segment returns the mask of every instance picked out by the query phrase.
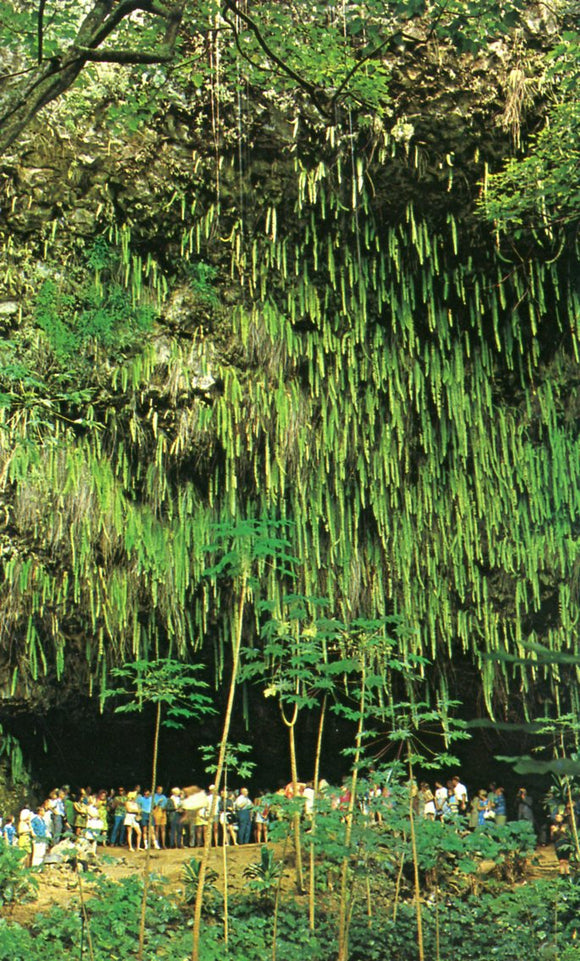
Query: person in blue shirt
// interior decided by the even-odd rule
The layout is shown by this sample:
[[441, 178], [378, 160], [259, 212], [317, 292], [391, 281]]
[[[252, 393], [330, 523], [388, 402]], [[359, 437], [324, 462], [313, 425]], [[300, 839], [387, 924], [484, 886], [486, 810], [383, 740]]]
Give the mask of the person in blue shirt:
[[151, 823], [152, 799], [150, 790], [146, 789], [143, 793], [138, 795], [137, 800], [141, 810], [141, 826], [143, 835], [145, 849], [148, 847], [151, 839], [152, 832], [150, 827]]
[[155, 794], [153, 798], [153, 806], [155, 807], [159, 806], [165, 809], [167, 802], [167, 797], [164, 793], [164, 790], [162, 786], [158, 786], [156, 789]]
[[164, 793], [162, 786], [157, 786], [153, 801], [153, 809], [152, 813], [153, 817], [154, 833], [154, 843], [156, 848], [166, 848], [167, 808], [167, 797]]
[[45, 808], [40, 806], [30, 820], [30, 824], [32, 833], [32, 844], [33, 848], [32, 855], [32, 867], [41, 865], [47, 852], [48, 842], [48, 833], [45, 818]]
[[17, 832], [13, 822], [14, 822], [14, 818], [10, 816], [6, 818], [6, 820], [2, 830], [2, 837], [5, 843], [9, 846], [15, 846], [17, 843]]
[[501, 785], [495, 788], [495, 799], [494, 803], [495, 817], [495, 821], [496, 825], [501, 826], [506, 824], [507, 816], [507, 808], [504, 789]]

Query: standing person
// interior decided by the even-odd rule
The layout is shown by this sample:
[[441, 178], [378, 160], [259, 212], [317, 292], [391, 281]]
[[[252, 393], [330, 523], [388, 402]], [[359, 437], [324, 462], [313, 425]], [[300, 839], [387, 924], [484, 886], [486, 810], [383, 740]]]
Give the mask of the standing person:
[[431, 821], [435, 819], [436, 812], [435, 797], [427, 782], [421, 782], [419, 790], [419, 808], [420, 816]]
[[9, 846], [15, 846], [17, 843], [17, 831], [14, 823], [14, 819], [12, 816], [8, 816], [5, 820], [2, 830], [2, 838], [5, 844]]
[[112, 786], [106, 794], [107, 821], [108, 829], [108, 836], [107, 840], [110, 845], [111, 842], [115, 816], [115, 803], [116, 791]]
[[188, 835], [187, 842], [191, 848], [198, 843], [198, 837], [206, 833], [202, 830], [198, 833], [198, 826], [202, 829], [207, 823], [207, 818], [205, 818], [203, 812], [208, 804], [208, 797], [205, 791], [197, 785], [194, 785], [183, 789], [183, 796], [181, 802], [181, 825], [184, 836]]
[[66, 812], [65, 803], [66, 793], [63, 789], [59, 789], [53, 801], [52, 809], [53, 823], [53, 833], [54, 843], [58, 843], [64, 832], [66, 821]]
[[213, 845], [218, 847], [219, 841], [219, 819], [220, 803], [221, 799], [219, 794], [214, 798], [216, 791], [215, 784], [210, 784], [208, 788], [208, 820], [213, 808], [212, 822], [211, 827]]
[[125, 837], [126, 831], [124, 823], [126, 812], [125, 806], [126, 802], [126, 796], [124, 787], [119, 787], [113, 801], [110, 805], [113, 811], [113, 825], [110, 840], [111, 846], [123, 846], [125, 842]]
[[154, 843], [157, 848], [166, 848], [167, 813], [166, 808], [168, 800], [164, 793], [162, 786], [157, 786], [153, 801], [153, 808], [152, 812], [154, 829]]
[[448, 813], [445, 820], [455, 820], [460, 813], [458, 797], [455, 792], [454, 779], [449, 779], [447, 782], [447, 801]]
[[477, 799], [477, 809], [478, 819], [477, 823], [479, 827], [485, 826], [490, 810], [487, 791], [482, 789], [478, 792]]
[[471, 801], [469, 805], [468, 818], [469, 830], [475, 830], [479, 823], [479, 795], [476, 795]]
[[31, 824], [31, 820], [33, 816], [32, 810], [27, 805], [20, 811], [18, 825], [18, 847], [26, 852], [26, 867], [32, 867], [33, 845], [33, 834]]
[[83, 835], [87, 825], [88, 816], [87, 809], [87, 798], [85, 789], [81, 788], [78, 795], [73, 795], [73, 803], [75, 814], [75, 833], [78, 837]]
[[434, 796], [437, 820], [443, 820], [448, 812], [448, 790], [441, 781], [435, 780], [435, 791]]
[[226, 788], [223, 788], [220, 793], [218, 807], [219, 823], [221, 827], [222, 837], [222, 844], [226, 845], [230, 843], [235, 846], [238, 844], [236, 832], [234, 800], [230, 795]]
[[[304, 817], [306, 821], [311, 822], [314, 814], [315, 798], [315, 792], [313, 782], [311, 781], [306, 783], [303, 793], [304, 801]], [[367, 809], [365, 813], [369, 813], [370, 807], [369, 803], [370, 793], [367, 797], [366, 806]], [[258, 815], [258, 810], [256, 809], [255, 814], [255, 825]], [[256, 801], [254, 801], [254, 807], [256, 808]], [[373, 786], [371, 790], [375, 790]], [[261, 798], [261, 794], [257, 797]], [[256, 829], [256, 836], [258, 833]]]
[[459, 775], [454, 775], [452, 779], [453, 789], [457, 802], [458, 813], [463, 814], [467, 811], [468, 799], [468, 794], [466, 786], [461, 781]]
[[73, 798], [70, 792], [70, 788], [63, 788], [64, 793], [65, 821], [65, 830], [71, 834], [75, 834], [75, 821], [76, 815]]
[[551, 836], [559, 866], [559, 872], [560, 876], [569, 876], [570, 873], [569, 860], [572, 850], [572, 843], [566, 822], [562, 814], [556, 814], [550, 830]]
[[125, 808], [125, 814], [124, 823], [127, 830], [127, 839], [129, 850], [133, 852], [133, 834], [135, 834], [137, 851], [141, 851], [142, 830], [139, 822], [140, 812], [140, 807], [137, 801], [137, 793], [134, 791], [128, 793]]
[[202, 790], [205, 801], [204, 806], [198, 808], [195, 814], [195, 840], [196, 846], [204, 847], [206, 838], [207, 831], [210, 830], [209, 819], [209, 815], [211, 807], [211, 795]]
[[172, 848], [183, 848], [183, 831], [181, 821], [181, 789], [175, 786], [171, 791], [166, 807], [169, 830], [169, 846]]
[[533, 800], [525, 788], [520, 788], [517, 795], [516, 800], [517, 820], [526, 821], [530, 823], [535, 830], [535, 821], [533, 809]]
[[104, 833], [104, 826], [99, 812], [97, 796], [92, 794], [87, 797], [87, 826], [83, 835], [87, 841], [92, 842], [93, 851], [96, 853], [97, 844], [102, 841]]
[[30, 824], [32, 835], [32, 856], [31, 867], [40, 866], [42, 863], [46, 854], [49, 839], [45, 817], [45, 808], [40, 806], [30, 820]]
[[[255, 814], [254, 818], [255, 838], [255, 842], [259, 844], [268, 842], [268, 829], [269, 807], [263, 795], [260, 793], [254, 801], [254, 808]], [[314, 806], [314, 789], [311, 803], [307, 794], [308, 788], [308, 784], [305, 790], [306, 807], [305, 808], [305, 817], [312, 821]]]
[[42, 815], [45, 823], [46, 831], [46, 836], [47, 846], [52, 845], [53, 829], [53, 814], [47, 799], [42, 805], [43, 815]]
[[101, 835], [99, 840], [105, 847], [108, 842], [109, 817], [108, 798], [106, 790], [100, 790], [96, 797], [96, 804], [98, 815], [102, 825]]
[[497, 826], [505, 826], [507, 819], [507, 807], [504, 786], [497, 786], [495, 789], [495, 800], [494, 804], [495, 810], [495, 822]]
[[56, 804], [58, 797], [58, 789], [54, 788], [49, 794], [44, 804], [45, 810], [45, 819], [49, 833], [54, 838], [56, 834]]
[[249, 797], [249, 793], [247, 787], [242, 787], [239, 794], [234, 803], [234, 806], [238, 822], [238, 845], [247, 844], [251, 842], [252, 817], [253, 805]]
[[149, 847], [150, 842], [152, 835], [151, 822], [152, 802], [151, 791], [147, 788], [143, 793], [137, 796], [137, 802], [140, 808], [140, 819], [145, 848]]

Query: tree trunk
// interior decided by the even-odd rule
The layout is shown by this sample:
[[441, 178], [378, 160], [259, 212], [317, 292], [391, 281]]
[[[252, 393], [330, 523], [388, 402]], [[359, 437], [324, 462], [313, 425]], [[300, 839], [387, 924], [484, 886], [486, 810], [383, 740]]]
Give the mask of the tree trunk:
[[409, 805], [410, 827], [410, 836], [413, 862], [414, 880], [414, 888], [417, 924], [417, 938], [419, 961], [424, 961], [424, 950], [421, 906], [420, 897], [419, 871], [418, 867], [413, 800], [412, 784], [413, 782], [413, 769], [410, 757], [408, 762], [409, 778]]
[[199, 944], [201, 928], [201, 918], [204, 887], [211, 846], [213, 819], [215, 815], [220, 791], [220, 786], [225, 763], [225, 759], [237, 682], [242, 637], [243, 617], [246, 596], [247, 574], [243, 574], [241, 582], [236, 631], [232, 662], [232, 671], [224, 721], [220, 743], [215, 781], [215, 787], [209, 814], [209, 828], [205, 834], [204, 847], [200, 867], [194, 911], [193, 934], [192, 961], [200, 961]]
[[326, 694], [323, 700], [319, 722], [313, 777], [314, 797], [314, 804], [310, 831], [311, 837], [309, 856], [309, 927], [313, 932], [315, 928], [315, 855], [314, 838], [316, 826], [316, 805], [319, 794], [319, 780], [322, 739], [326, 712], [327, 700]]
[[[296, 875], [296, 881], [298, 892], [303, 894], [304, 888], [301, 836], [300, 814], [297, 810], [292, 817], [294, 840]], [[290, 751], [291, 773], [293, 787], [294, 801], [296, 801], [298, 794], [297, 786], [298, 782], [295, 737], [295, 721], [289, 725], [289, 745]]]
[[143, 871], [143, 890], [141, 907], [137, 961], [142, 961], [145, 937], [146, 915], [147, 897], [150, 884], [150, 877], [149, 870], [151, 845], [154, 836], [152, 824], [153, 808], [157, 776], [158, 753], [161, 716], [161, 701], [157, 705], [154, 737], [152, 771], [151, 804], [151, 809], [149, 823], [147, 831], [148, 837], [143, 838], [146, 847]]
[[348, 961], [349, 948], [348, 943], [348, 933], [349, 921], [347, 899], [347, 891], [349, 852], [352, 833], [352, 825], [356, 800], [356, 794], [358, 775], [358, 769], [360, 762], [364, 724], [364, 715], [366, 699], [366, 664], [363, 657], [361, 672], [361, 688], [359, 702], [359, 716], [355, 744], [355, 752], [351, 780], [350, 797], [346, 819], [346, 826], [344, 839], [345, 855], [343, 859], [341, 868], [339, 914], [338, 947], [338, 961]]

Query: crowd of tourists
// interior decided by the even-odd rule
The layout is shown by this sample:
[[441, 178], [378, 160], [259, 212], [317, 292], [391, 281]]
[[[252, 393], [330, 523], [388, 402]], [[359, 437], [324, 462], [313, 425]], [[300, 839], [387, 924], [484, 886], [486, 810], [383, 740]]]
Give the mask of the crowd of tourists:
[[89, 787], [73, 792], [67, 786], [51, 791], [47, 799], [35, 809], [24, 807], [16, 818], [8, 816], [1, 822], [1, 837], [6, 844], [19, 846], [27, 852], [30, 866], [39, 866], [44, 860], [48, 850], [65, 838], [80, 838], [94, 845], [127, 846], [130, 851], [139, 851], [150, 846], [158, 849], [202, 846], [210, 826], [210, 813], [214, 807], [211, 829], [213, 842], [237, 845], [267, 842], [269, 811], [265, 799], [260, 795], [251, 800], [247, 787], [241, 787], [238, 792], [223, 790], [213, 805], [214, 786], [210, 785], [207, 791], [195, 786], [183, 788], [176, 787], [167, 792], [159, 785], [153, 793], [137, 784], [131, 791], [124, 788], [94, 791]]
[[[195, 785], [183, 788], [175, 787], [167, 791], [161, 785], [153, 792], [136, 784], [131, 791], [124, 788], [94, 791], [89, 787], [71, 791], [67, 786], [51, 791], [44, 803], [35, 809], [24, 807], [16, 818], [9, 816], [0, 825], [3, 842], [26, 850], [30, 866], [41, 865], [49, 851], [64, 838], [82, 839], [96, 849], [97, 845], [126, 846], [131, 852], [153, 847], [161, 849], [203, 846], [209, 833], [211, 843], [238, 845], [268, 842], [268, 827], [272, 820], [281, 817], [284, 807], [276, 798], [299, 799], [303, 817], [307, 822], [313, 814], [316, 797], [313, 782], [290, 782], [273, 794], [261, 793], [251, 798], [247, 786], [235, 791], [223, 789], [214, 800], [215, 786], [211, 784], [206, 790]], [[471, 797], [458, 774], [445, 781], [413, 783], [409, 785], [414, 813], [419, 818], [461, 823], [473, 830], [492, 824], [505, 825], [508, 813], [504, 787], [491, 783], [488, 789], [480, 789]], [[516, 819], [528, 821], [534, 828], [541, 843], [554, 840], [562, 874], [567, 872], [567, 861], [570, 849], [571, 810], [564, 805], [551, 805], [546, 826], [537, 827], [532, 799], [524, 787], [517, 792], [513, 808]], [[372, 775], [360, 785], [356, 807], [373, 823], [387, 819], [394, 803], [393, 789], [387, 784], [374, 783]], [[327, 806], [346, 816], [351, 808], [350, 782], [346, 778], [341, 787], [333, 788], [322, 778], [317, 789]]]

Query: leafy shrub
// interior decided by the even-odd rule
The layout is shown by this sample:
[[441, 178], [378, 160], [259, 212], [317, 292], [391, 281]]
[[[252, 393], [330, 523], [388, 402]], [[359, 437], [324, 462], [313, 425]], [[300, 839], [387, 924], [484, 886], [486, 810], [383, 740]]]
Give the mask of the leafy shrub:
[[12, 904], [33, 899], [37, 891], [38, 883], [36, 877], [23, 865], [27, 853], [17, 847], [7, 845], [0, 841], [0, 904]]
[[[0, 917], [0, 961], [35, 961], [40, 958], [32, 935], [18, 924], [12, 923]], [[54, 954], [51, 961], [56, 961]]]
[[273, 849], [265, 845], [261, 846], [261, 854], [260, 861], [249, 865], [244, 870], [243, 875], [249, 882], [248, 887], [253, 891], [266, 898], [270, 895], [277, 886], [284, 869], [284, 865], [282, 861], [276, 860]]
[[202, 261], [185, 264], [183, 269], [188, 280], [191, 288], [200, 303], [210, 307], [217, 307], [219, 304], [219, 297], [213, 286], [218, 272], [215, 267]]
[[[184, 883], [184, 899], [187, 904], [191, 904], [195, 902], [199, 881], [199, 877], [201, 866], [201, 860], [194, 857], [182, 867], [181, 877]], [[204, 898], [207, 902], [213, 900], [219, 893], [215, 887], [218, 875], [215, 870], [208, 868], [206, 870], [204, 886]]]
[[[133, 877], [120, 882], [99, 879], [94, 890], [94, 896], [85, 902], [96, 961], [115, 961], [120, 957], [132, 957], [137, 944], [142, 892], [142, 881], [138, 878]], [[50, 955], [52, 961], [59, 950], [68, 950], [78, 946], [83, 936], [83, 919], [79, 904], [74, 902], [68, 910], [57, 908], [45, 914], [38, 914], [31, 929], [36, 947], [43, 946], [42, 955], [43, 960]], [[152, 959], [164, 955], [173, 933], [181, 920], [181, 915], [173, 901], [166, 896], [158, 879], [150, 890], [148, 901], [146, 947], [147, 951], [146, 957]]]
[[[441, 961], [485, 961], [525, 957], [526, 961], [545, 961], [548, 957], [562, 961], [580, 961], [580, 883], [555, 879], [502, 887], [499, 892], [483, 889], [478, 896], [452, 897], [446, 894], [422, 905], [426, 958], [435, 959], [437, 942]], [[135, 956], [141, 889], [140, 879], [132, 878], [121, 883], [98, 881], [94, 896], [86, 901], [95, 961], [114, 961]], [[0, 961], [77, 961], [85, 934], [78, 903], [67, 909], [58, 908], [36, 918], [29, 931], [0, 919]], [[392, 917], [392, 905], [378, 893], [371, 923], [357, 902], [350, 927], [350, 961], [418, 961], [415, 905], [409, 901], [398, 902], [396, 921]], [[306, 906], [296, 901], [285, 901], [278, 916], [277, 961], [331, 961], [337, 956], [335, 912], [318, 908], [315, 932], [309, 930]], [[187, 958], [191, 950], [190, 923], [167, 896], [163, 888], [156, 882], [148, 902], [145, 960]], [[273, 912], [258, 911], [249, 898], [241, 896], [231, 901], [228, 956], [240, 961], [263, 961], [272, 954]], [[205, 923], [201, 943], [202, 961], [222, 961], [226, 954], [221, 923]]]
[[35, 317], [36, 324], [42, 329], [55, 356], [62, 361], [75, 355], [91, 342], [110, 348], [123, 349], [143, 333], [151, 328], [154, 314], [148, 305], [134, 305], [129, 292], [114, 282], [103, 289], [97, 284], [77, 288], [75, 295], [64, 290], [53, 280], [47, 278], [41, 286], [36, 300]]
[[466, 837], [466, 854], [472, 856], [476, 860], [487, 859], [492, 861], [496, 864], [495, 875], [505, 881], [512, 882], [522, 877], [525, 871], [528, 859], [533, 855], [536, 845], [536, 837], [532, 827], [527, 821], [509, 822], [502, 826], [492, 825], [474, 832]]

